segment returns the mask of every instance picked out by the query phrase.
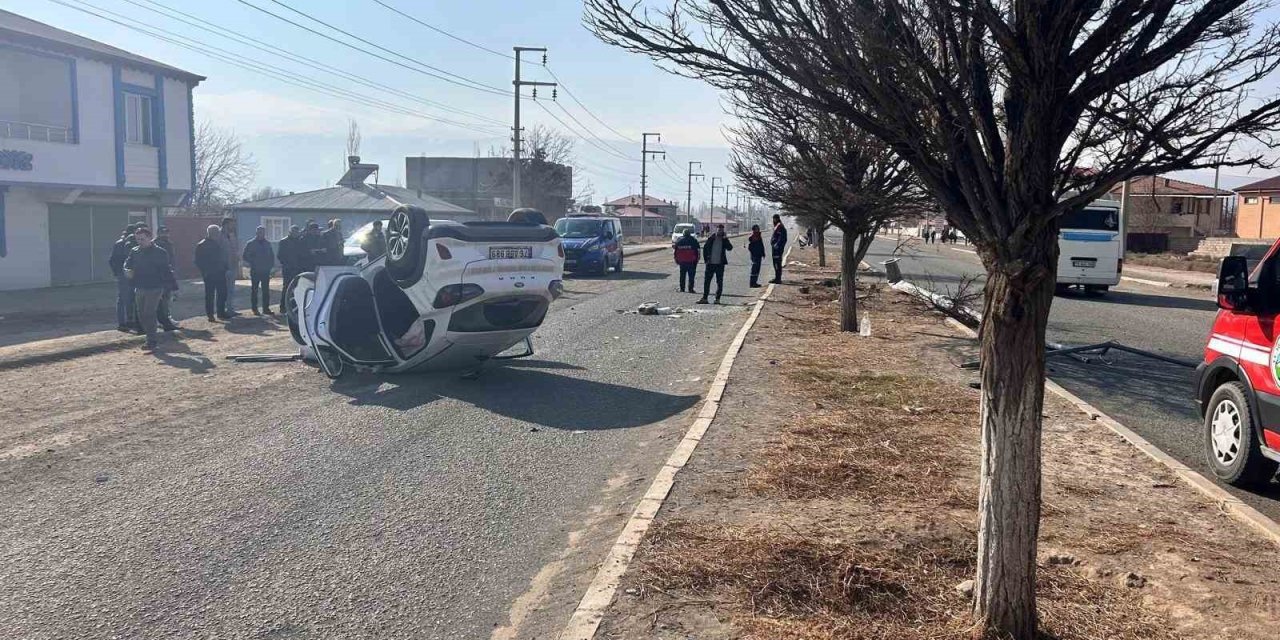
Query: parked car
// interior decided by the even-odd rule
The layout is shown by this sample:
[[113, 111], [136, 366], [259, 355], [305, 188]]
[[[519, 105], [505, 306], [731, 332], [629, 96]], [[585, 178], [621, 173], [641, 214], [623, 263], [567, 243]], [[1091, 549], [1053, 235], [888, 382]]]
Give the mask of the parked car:
[[610, 268], [620, 273], [623, 269], [624, 255], [622, 230], [619, 220], [613, 217], [596, 215], [571, 215], [557, 220], [554, 227], [562, 240], [565, 254], [564, 268], [569, 271], [581, 271], [605, 276]]
[[[563, 292], [564, 251], [554, 229], [538, 222], [476, 222], [432, 221], [424, 210], [411, 206], [398, 207], [386, 225], [387, 255], [355, 265], [325, 266], [298, 276], [285, 291], [289, 327], [305, 361], [316, 362], [329, 377], [337, 377], [349, 368], [385, 372], [471, 367], [476, 368], [490, 360], [532, 355], [531, 334], [542, 324], [551, 302]], [[524, 341], [525, 351], [508, 357], [498, 355]]]
[[[355, 265], [366, 257], [366, 253], [362, 245], [372, 231], [373, 226], [373, 222], [369, 222], [359, 228], [344, 241], [343, 249], [345, 262], [349, 265]], [[384, 235], [389, 226], [389, 220], [383, 220]]]
[[1239, 486], [1261, 485], [1271, 480], [1280, 466], [1280, 341], [1275, 332], [1275, 323], [1280, 312], [1280, 257], [1277, 253], [1278, 241], [1251, 270], [1248, 256], [1226, 256], [1220, 266], [1216, 294], [1219, 309], [1206, 344], [1203, 361], [1197, 366], [1195, 378], [1195, 398], [1203, 419], [1203, 448], [1210, 471], [1222, 482]]
[[685, 229], [691, 230], [696, 234], [698, 230], [696, 224], [690, 223], [677, 223], [674, 227], [671, 237], [671, 241], [673, 245], [681, 238]]

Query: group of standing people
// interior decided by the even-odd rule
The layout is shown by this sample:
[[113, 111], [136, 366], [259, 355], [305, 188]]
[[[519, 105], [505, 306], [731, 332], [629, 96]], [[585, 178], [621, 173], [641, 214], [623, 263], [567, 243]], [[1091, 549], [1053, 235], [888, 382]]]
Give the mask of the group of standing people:
[[[207, 226], [205, 237], [195, 245], [194, 261], [204, 284], [206, 318], [210, 321], [227, 320], [237, 315], [234, 303], [234, 286], [244, 267], [249, 271], [251, 310], [256, 315], [273, 315], [269, 281], [278, 260], [286, 288], [299, 274], [323, 265], [345, 264], [341, 219], [331, 219], [323, 232], [315, 220], [309, 220], [303, 229], [294, 224], [275, 249], [267, 238], [265, 227], [257, 227], [254, 237], [241, 246], [233, 217], [223, 217], [219, 224]], [[117, 322], [119, 330], [146, 334], [145, 349], [152, 349], [156, 346], [157, 325], [165, 331], [180, 329], [171, 314], [171, 302], [179, 287], [174, 268], [175, 253], [166, 227], [160, 226], [156, 237], [144, 223], [130, 224], [112, 247], [109, 265], [117, 281]], [[386, 252], [386, 240], [379, 221], [362, 245], [371, 260]], [[280, 312], [285, 313], [286, 302], [282, 294], [279, 306]]]
[[926, 244], [938, 242], [956, 244], [959, 238], [959, 234], [957, 229], [949, 227], [945, 227], [940, 230], [932, 227], [928, 227], [921, 231]]
[[[700, 244], [692, 229], [686, 229], [674, 245], [674, 258], [680, 270], [679, 291], [697, 293], [696, 284], [697, 269], [700, 259], [705, 265], [702, 295], [697, 304], [708, 304], [712, 279], [716, 281], [714, 304], [721, 304], [725, 267], [728, 263], [728, 252], [734, 248], [721, 223], [712, 234]], [[780, 283], [782, 276], [782, 260], [787, 241], [787, 232], [779, 215], [773, 215], [774, 226], [770, 241], [775, 275], [771, 283]], [[759, 276], [765, 253], [763, 238], [759, 225], [753, 225], [751, 234], [748, 240], [748, 251], [751, 261], [750, 286], [754, 288], [762, 286], [759, 282]]]

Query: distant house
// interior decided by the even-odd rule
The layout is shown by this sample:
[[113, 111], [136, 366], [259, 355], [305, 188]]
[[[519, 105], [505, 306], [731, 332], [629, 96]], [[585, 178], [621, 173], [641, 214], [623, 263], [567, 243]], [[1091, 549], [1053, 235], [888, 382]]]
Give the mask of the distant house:
[[329, 219], [337, 218], [342, 220], [343, 230], [348, 235], [360, 227], [375, 220], [386, 220], [394, 209], [402, 204], [419, 206], [426, 210], [432, 219], [448, 219], [458, 221], [472, 221], [478, 219], [474, 212], [427, 195], [420, 195], [408, 188], [364, 182], [378, 169], [378, 165], [361, 163], [358, 157], [349, 158], [349, 170], [333, 187], [237, 204], [230, 207], [236, 220], [240, 238], [247, 240], [258, 226], [265, 227], [268, 240], [274, 243], [287, 235], [290, 225], [304, 227], [307, 222], [312, 220], [325, 227]]
[[[513, 208], [512, 192], [511, 159], [503, 157], [475, 158], [441, 157], [407, 157], [406, 162], [406, 184], [409, 189], [473, 211], [481, 220], [505, 220]], [[552, 222], [572, 209], [573, 202], [572, 196], [573, 174], [572, 167], [543, 161], [526, 159], [521, 181], [523, 206], [537, 208]]]
[[[1149, 176], [1130, 180], [1126, 213], [1126, 247], [1133, 251], [1186, 253], [1195, 249], [1201, 239], [1220, 231], [1226, 204], [1233, 194], [1229, 191], [1162, 176]], [[1112, 188], [1111, 196], [1119, 199], [1123, 188], [1122, 183]]]
[[1280, 236], [1280, 176], [1275, 176], [1235, 188], [1237, 206], [1235, 220], [1235, 232], [1238, 238], [1259, 239], [1274, 239]]
[[[654, 215], [662, 216], [666, 221], [668, 226], [672, 226], [677, 222], [678, 204], [650, 196], [645, 196], [646, 203], [644, 210], [645, 216]], [[640, 210], [641, 195], [633, 194], [603, 204], [604, 212], [611, 215], [618, 215], [622, 210], [634, 209], [638, 215]]]
[[[641, 208], [637, 207], [622, 207], [605, 214], [618, 217], [621, 223], [624, 235], [636, 237], [644, 236], [660, 236], [670, 234], [672, 226], [664, 216], [651, 212], [642, 217]], [[641, 223], [645, 232], [641, 234]]]
[[180, 205], [188, 195], [194, 181], [192, 90], [206, 78], [0, 9], [0, 289], [25, 289], [112, 279], [107, 262], [113, 243], [130, 222], [146, 222], [155, 228], [161, 209]]

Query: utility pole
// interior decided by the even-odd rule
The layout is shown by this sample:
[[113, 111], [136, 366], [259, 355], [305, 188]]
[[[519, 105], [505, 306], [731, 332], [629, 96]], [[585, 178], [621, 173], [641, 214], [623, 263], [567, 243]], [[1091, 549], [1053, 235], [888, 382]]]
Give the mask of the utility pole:
[[645, 236], [645, 231], [647, 204], [647, 158], [651, 155], [660, 155], [665, 159], [665, 152], [661, 151], [650, 151], [647, 147], [648, 138], [651, 136], [656, 137], [661, 143], [660, 133], [642, 133], [642, 165], [641, 188], [641, 203], [640, 236], [642, 240]]
[[[725, 186], [716, 184], [717, 181], [722, 181], [722, 179], [718, 177], [712, 177], [712, 179], [710, 213], [710, 221], [713, 225], [715, 221], [714, 196], [717, 189], [728, 189]], [[727, 201], [727, 194], [726, 196], [726, 203]]]
[[688, 179], [687, 194], [686, 213], [690, 223], [694, 222], [694, 218], [691, 207], [692, 187], [692, 179], [695, 177], [706, 177], [702, 173], [694, 173], [694, 165], [698, 165], [699, 170], [702, 163], [700, 162], [690, 161], [688, 164]]
[[513, 50], [515, 55], [515, 69], [513, 82], [514, 112], [513, 140], [512, 201], [513, 208], [520, 208], [522, 204], [521, 183], [521, 153], [522, 149], [521, 144], [522, 128], [520, 122], [521, 88], [525, 86], [548, 86], [555, 87], [557, 83], [549, 82], [525, 81], [521, 79], [521, 53], [527, 51], [543, 53], [543, 62], [546, 62], [546, 48], [538, 47], [524, 47], [514, 46]]

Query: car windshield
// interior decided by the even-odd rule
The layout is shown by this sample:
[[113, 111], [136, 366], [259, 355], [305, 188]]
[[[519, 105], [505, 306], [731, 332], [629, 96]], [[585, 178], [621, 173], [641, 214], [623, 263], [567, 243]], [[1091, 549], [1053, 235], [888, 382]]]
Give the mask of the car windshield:
[[563, 238], [593, 238], [600, 235], [602, 221], [598, 220], [565, 218], [562, 218], [556, 221], [554, 227], [557, 233]]
[[1075, 229], [1113, 231], [1119, 231], [1119, 217], [1116, 210], [1108, 208], [1087, 208], [1080, 211], [1064, 215], [1060, 224], [1060, 229]]

